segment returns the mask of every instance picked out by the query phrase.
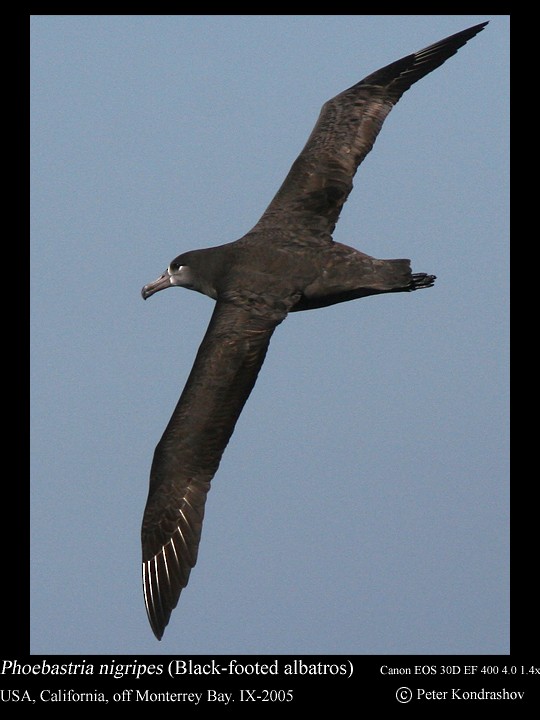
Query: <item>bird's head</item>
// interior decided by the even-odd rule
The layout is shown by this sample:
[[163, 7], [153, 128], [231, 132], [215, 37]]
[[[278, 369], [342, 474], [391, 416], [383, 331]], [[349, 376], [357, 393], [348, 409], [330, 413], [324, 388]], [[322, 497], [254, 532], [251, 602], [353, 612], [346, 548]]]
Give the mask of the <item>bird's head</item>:
[[169, 265], [167, 269], [162, 275], [152, 282], [144, 286], [141, 292], [142, 296], [145, 300], [152, 295], [157, 292], [172, 286], [178, 286], [190, 289], [195, 289], [195, 284], [193, 278], [193, 274], [189, 265], [185, 263], [183, 254], [174, 259]]

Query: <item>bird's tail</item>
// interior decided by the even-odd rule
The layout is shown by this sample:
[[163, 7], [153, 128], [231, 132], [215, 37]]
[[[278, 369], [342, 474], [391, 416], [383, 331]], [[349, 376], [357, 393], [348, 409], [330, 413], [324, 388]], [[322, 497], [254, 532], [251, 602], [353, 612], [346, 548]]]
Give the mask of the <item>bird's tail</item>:
[[431, 275], [424, 273], [413, 273], [411, 279], [410, 285], [408, 289], [411, 291], [419, 289], [428, 288], [433, 286], [436, 279], [436, 275]]

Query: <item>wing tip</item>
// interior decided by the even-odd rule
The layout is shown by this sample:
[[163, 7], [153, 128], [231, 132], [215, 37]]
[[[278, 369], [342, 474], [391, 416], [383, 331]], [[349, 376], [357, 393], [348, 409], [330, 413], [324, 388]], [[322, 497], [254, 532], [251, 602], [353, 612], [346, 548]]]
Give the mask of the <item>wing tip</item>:
[[153, 633], [159, 642], [161, 641], [166, 627], [169, 621], [173, 607], [164, 607], [163, 597], [159, 585], [159, 578], [156, 567], [152, 573], [152, 562], [157, 566], [157, 556], [151, 560], [142, 562], [142, 574], [143, 594], [148, 620]]

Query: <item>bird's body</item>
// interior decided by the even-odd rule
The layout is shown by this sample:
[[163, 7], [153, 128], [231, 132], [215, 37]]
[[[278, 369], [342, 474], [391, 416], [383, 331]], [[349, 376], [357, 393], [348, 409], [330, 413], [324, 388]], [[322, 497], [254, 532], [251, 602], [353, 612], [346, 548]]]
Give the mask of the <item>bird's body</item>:
[[357, 168], [371, 148], [388, 112], [410, 85], [440, 65], [485, 26], [486, 22], [457, 34], [379, 70], [325, 104], [315, 128], [280, 189], [255, 227], [239, 240], [215, 247], [189, 251], [177, 257], [162, 276], [142, 289], [144, 299], [161, 289], [176, 285], [201, 292], [216, 301], [214, 312], [183, 392], [155, 452], [151, 472], [149, 495], [143, 519], [142, 533], [144, 598], [154, 635], [160, 638], [196, 561], [207, 493], [237, 420], [252, 389], [265, 356], [272, 333], [290, 312], [313, 309], [378, 293], [405, 292], [432, 286], [436, 277], [425, 273], [412, 273], [408, 259], [379, 260], [333, 240], [332, 235], [342, 207], [352, 188], [352, 180]]

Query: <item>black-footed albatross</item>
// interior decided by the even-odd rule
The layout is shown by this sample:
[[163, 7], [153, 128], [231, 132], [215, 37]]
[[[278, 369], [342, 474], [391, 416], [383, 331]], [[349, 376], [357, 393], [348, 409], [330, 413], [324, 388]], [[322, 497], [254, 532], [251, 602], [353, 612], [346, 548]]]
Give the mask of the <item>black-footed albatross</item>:
[[411, 85], [438, 67], [488, 24], [480, 23], [376, 71], [324, 104], [310, 137], [275, 196], [257, 224], [239, 240], [211, 248], [194, 250], [178, 255], [160, 277], [142, 288], [143, 299], [167, 287], [180, 286], [201, 292], [216, 301], [212, 317], [183, 392], [153, 456], [148, 497], [142, 525], [143, 587], [148, 618], [155, 636], [160, 640], [197, 559], [207, 492], [242, 409], [254, 385], [275, 328], [291, 312], [318, 308], [375, 294], [412, 291], [433, 286], [435, 275], [411, 272], [409, 259], [379, 260], [331, 239], [341, 209], [352, 189], [355, 172], [372, 147], [388, 113]]

